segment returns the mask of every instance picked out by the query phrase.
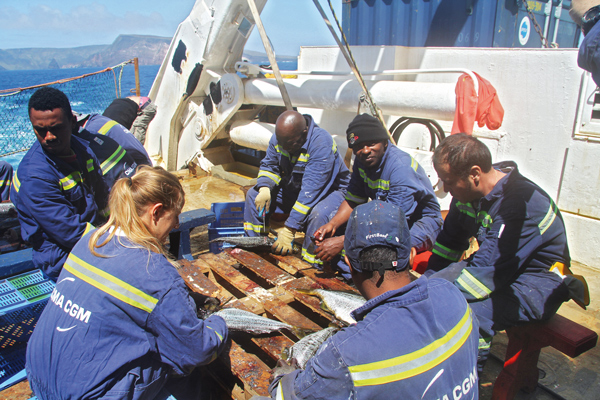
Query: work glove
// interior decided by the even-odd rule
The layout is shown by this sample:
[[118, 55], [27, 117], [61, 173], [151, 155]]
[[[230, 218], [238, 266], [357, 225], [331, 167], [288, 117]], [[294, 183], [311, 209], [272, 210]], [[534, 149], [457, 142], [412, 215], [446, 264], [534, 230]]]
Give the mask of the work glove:
[[271, 193], [269, 187], [261, 187], [258, 194], [255, 199], [256, 208], [259, 212], [259, 215], [263, 215], [263, 212], [267, 213], [264, 211], [269, 209], [271, 200]]
[[277, 254], [286, 255], [293, 251], [293, 242], [295, 235], [296, 230], [288, 228], [289, 227], [284, 227], [279, 233], [276, 242], [272, 246], [272, 251]]

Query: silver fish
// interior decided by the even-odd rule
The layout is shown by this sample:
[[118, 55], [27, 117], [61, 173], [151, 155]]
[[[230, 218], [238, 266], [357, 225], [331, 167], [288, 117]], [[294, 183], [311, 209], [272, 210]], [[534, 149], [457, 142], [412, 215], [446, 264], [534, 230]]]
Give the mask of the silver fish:
[[321, 299], [321, 308], [326, 311], [334, 314], [337, 319], [349, 325], [357, 323], [351, 315], [351, 312], [363, 305], [366, 301], [366, 299], [360, 295], [348, 292], [327, 290], [323, 289], [315, 289], [309, 290], [297, 289], [298, 292], [316, 296]]
[[225, 308], [212, 314], [217, 315], [224, 319], [229, 330], [234, 331], [242, 331], [254, 334], [263, 334], [286, 329], [290, 331], [299, 337], [303, 337], [306, 334], [303, 334], [301, 329], [280, 321], [274, 320], [257, 315], [251, 312], [235, 308]]
[[275, 239], [265, 236], [248, 237], [242, 236], [235, 236], [233, 237], [223, 237], [211, 240], [209, 243], [215, 243], [219, 242], [228, 243], [237, 247], [246, 248], [271, 247], [275, 240]]
[[309, 335], [296, 342], [292, 347], [284, 349], [281, 357], [289, 363], [292, 359], [296, 359], [297, 363], [300, 368], [304, 369], [307, 363], [316, 353], [319, 348], [326, 340], [337, 332], [339, 328], [333, 327], [329, 327]]
[[[236, 236], [232, 237], [224, 237], [211, 240], [209, 243], [215, 243], [219, 242], [228, 243], [236, 247], [244, 249], [262, 249], [266, 250], [271, 248], [277, 239], [266, 236], [247, 237], [243, 236]], [[293, 243], [293, 252], [295, 253], [299, 252], [300, 248], [296, 243]]]

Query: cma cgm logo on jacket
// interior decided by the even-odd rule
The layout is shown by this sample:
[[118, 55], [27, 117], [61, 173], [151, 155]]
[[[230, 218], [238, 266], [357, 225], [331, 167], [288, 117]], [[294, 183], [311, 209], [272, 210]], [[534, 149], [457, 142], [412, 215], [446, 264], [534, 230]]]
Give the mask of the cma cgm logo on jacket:
[[[76, 320], [78, 320], [87, 324], [91, 316], [91, 311], [85, 309], [81, 306], [71, 300], [67, 298], [62, 294], [55, 288], [52, 293], [50, 297], [50, 301], [61, 309], [70, 317]], [[63, 331], [67, 331], [75, 327], [74, 323], [72, 326], [66, 327], [57, 327], [57, 330], [61, 332]], [[60, 282], [67, 281], [74, 281], [74, 278], [66, 278]]]

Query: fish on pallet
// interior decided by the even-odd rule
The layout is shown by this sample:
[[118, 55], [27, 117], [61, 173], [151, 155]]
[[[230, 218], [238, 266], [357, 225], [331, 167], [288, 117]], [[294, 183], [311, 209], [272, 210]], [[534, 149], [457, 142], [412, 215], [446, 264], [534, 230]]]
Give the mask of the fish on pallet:
[[[266, 250], [270, 250], [273, 244], [276, 240], [276, 238], [272, 238], [268, 236], [257, 236], [253, 237], [239, 236], [235, 236], [231, 237], [224, 237], [213, 239], [208, 243], [220, 243], [218, 242], [226, 243], [244, 249], [258, 250], [261, 249]], [[296, 253], [301, 249], [296, 243], [293, 243], [293, 252]]]
[[228, 243], [237, 247], [252, 249], [252, 248], [271, 247], [276, 240], [270, 237], [266, 236], [247, 237], [243, 236], [236, 236], [232, 237], [224, 237], [213, 239], [208, 243], [217, 243], [219, 242]]
[[212, 314], [222, 317], [224, 319], [229, 330], [234, 331], [242, 331], [254, 334], [265, 334], [286, 329], [294, 334], [297, 338], [303, 338], [309, 330], [303, 329], [280, 321], [274, 320], [254, 314], [254, 313], [235, 308], [224, 308]]
[[292, 346], [283, 350], [282, 354], [282, 358], [291, 364], [293, 358], [296, 360], [297, 364], [300, 368], [304, 369], [307, 363], [316, 353], [318, 349], [327, 339], [335, 334], [340, 329], [336, 327], [329, 327], [304, 337], [297, 342]]
[[323, 289], [314, 289], [308, 290], [300, 289], [296, 289], [298, 292], [316, 296], [321, 299], [321, 308], [326, 311], [331, 313], [340, 321], [349, 325], [357, 323], [351, 315], [351, 312], [363, 305], [366, 301], [366, 299], [360, 295], [351, 292], [327, 290]]

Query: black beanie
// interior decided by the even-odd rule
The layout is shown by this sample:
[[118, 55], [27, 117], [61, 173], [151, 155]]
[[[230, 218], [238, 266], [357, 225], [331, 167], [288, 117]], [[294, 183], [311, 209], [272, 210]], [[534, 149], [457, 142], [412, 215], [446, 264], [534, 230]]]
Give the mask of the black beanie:
[[346, 132], [347, 135], [348, 147], [352, 149], [357, 144], [364, 142], [368, 142], [381, 141], [389, 139], [388, 133], [379, 120], [371, 115], [366, 114], [362, 114], [355, 117], [351, 123], [350, 123]]

